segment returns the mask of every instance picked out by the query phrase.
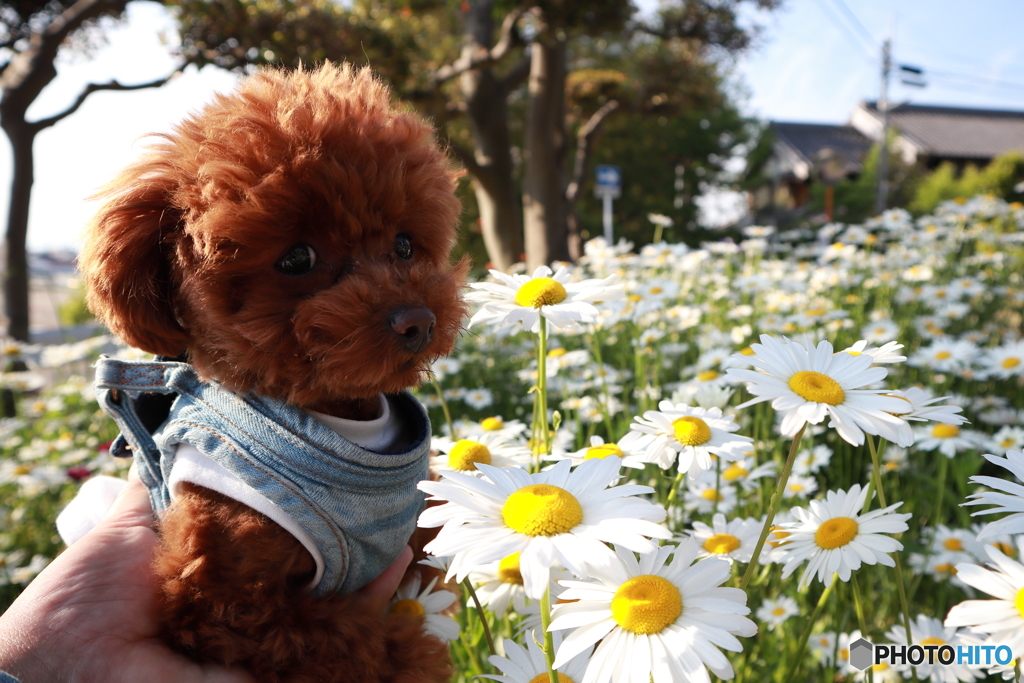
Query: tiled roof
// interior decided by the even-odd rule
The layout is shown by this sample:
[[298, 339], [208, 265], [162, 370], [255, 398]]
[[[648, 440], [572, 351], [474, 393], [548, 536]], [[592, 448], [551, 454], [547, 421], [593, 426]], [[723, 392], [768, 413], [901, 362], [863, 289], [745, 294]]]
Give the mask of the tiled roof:
[[[900, 133], [924, 149], [929, 156], [943, 158], [988, 159], [1010, 150], [1024, 151], [1024, 111], [986, 110], [950, 107], [905, 104], [890, 109], [890, 123], [898, 129]], [[875, 116], [880, 116], [875, 102], [865, 102], [864, 107]]]
[[830, 148], [839, 153], [851, 164], [858, 164], [873, 142], [851, 126], [839, 125], [784, 122], [771, 121], [770, 127], [777, 139], [785, 143], [808, 162], [813, 163], [818, 153], [823, 149]]

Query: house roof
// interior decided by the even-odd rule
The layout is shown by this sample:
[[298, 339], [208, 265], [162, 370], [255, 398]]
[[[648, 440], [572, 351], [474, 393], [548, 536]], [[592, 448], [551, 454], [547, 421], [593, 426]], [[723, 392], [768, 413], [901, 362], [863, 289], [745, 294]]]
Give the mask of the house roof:
[[843, 125], [821, 124], [771, 121], [769, 126], [778, 140], [786, 144], [808, 163], [813, 163], [823, 149], [830, 148], [839, 153], [851, 164], [858, 164], [873, 142], [851, 126]]
[[[932, 157], [956, 159], [989, 159], [1014, 149], [1024, 151], [1024, 111], [988, 110], [953, 107], [903, 104], [890, 109], [890, 123], [927, 155]], [[876, 102], [863, 102], [862, 107], [877, 118], [881, 118]]]

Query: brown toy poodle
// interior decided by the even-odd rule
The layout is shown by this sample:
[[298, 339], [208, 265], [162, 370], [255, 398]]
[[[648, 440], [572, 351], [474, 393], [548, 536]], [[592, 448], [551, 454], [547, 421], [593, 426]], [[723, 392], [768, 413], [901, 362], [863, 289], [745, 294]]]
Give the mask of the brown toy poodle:
[[[126, 343], [148, 352], [187, 362], [199, 378], [251, 403], [271, 399], [330, 421], [372, 423], [409, 407], [394, 398], [420, 381], [431, 361], [451, 351], [466, 311], [459, 294], [469, 264], [449, 262], [460, 207], [455, 195], [456, 175], [425, 121], [392, 101], [391, 92], [367, 70], [327, 65], [313, 71], [263, 71], [182, 123], [103, 191], [107, 201], [89, 231], [80, 261], [92, 310]], [[422, 619], [365, 612], [356, 594], [309, 589], [324, 569], [305, 543], [264, 514], [233, 497], [185, 479], [158, 524], [162, 542], [155, 566], [161, 583], [167, 636], [172, 645], [199, 660], [246, 667], [261, 681], [423, 682], [448, 680], [451, 670], [445, 645], [422, 630]], [[424, 435], [401, 435], [415, 417], [398, 417], [398, 439], [414, 440]], [[382, 562], [399, 556], [404, 540]]]

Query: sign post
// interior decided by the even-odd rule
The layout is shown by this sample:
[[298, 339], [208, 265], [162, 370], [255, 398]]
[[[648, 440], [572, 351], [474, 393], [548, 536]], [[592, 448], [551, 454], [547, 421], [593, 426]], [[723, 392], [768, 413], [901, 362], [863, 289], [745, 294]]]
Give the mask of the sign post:
[[598, 165], [596, 169], [596, 177], [595, 196], [603, 200], [603, 224], [605, 240], [609, 246], [613, 244], [612, 202], [621, 196], [621, 174], [620, 167], [612, 165]]

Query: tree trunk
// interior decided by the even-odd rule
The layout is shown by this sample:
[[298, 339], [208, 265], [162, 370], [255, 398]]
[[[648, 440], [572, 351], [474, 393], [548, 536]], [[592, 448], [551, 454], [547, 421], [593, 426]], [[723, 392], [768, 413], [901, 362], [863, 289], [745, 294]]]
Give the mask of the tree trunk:
[[5, 241], [6, 260], [4, 276], [4, 290], [5, 314], [8, 320], [7, 334], [18, 341], [29, 341], [29, 278], [26, 242], [31, 191], [34, 180], [34, 166], [32, 150], [35, 134], [31, 126], [5, 121], [3, 127], [10, 141], [13, 161], [11, 188], [7, 230]]
[[[478, 206], [482, 232], [492, 267], [503, 271], [519, 260], [523, 251], [522, 231], [519, 216], [518, 199], [513, 178], [513, 167], [508, 119], [507, 92], [504, 85], [488, 67], [465, 72], [459, 81], [466, 103], [471, 133], [473, 137], [476, 168], [470, 168], [472, 183]], [[493, 0], [483, 0], [469, 5], [465, 19], [466, 23], [464, 52], [489, 49], [493, 39]]]
[[524, 155], [523, 200], [524, 229], [528, 270], [532, 272], [537, 266], [548, 265], [554, 260], [569, 260], [566, 218], [567, 213], [565, 165], [566, 157], [565, 108], [565, 89], [567, 46], [564, 37], [538, 40], [532, 44], [528, 94], [528, 106]]

